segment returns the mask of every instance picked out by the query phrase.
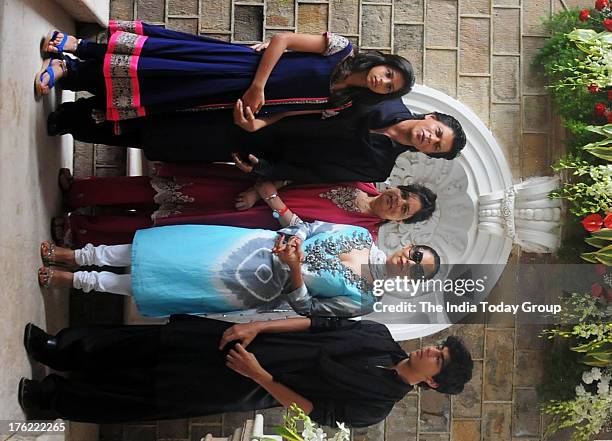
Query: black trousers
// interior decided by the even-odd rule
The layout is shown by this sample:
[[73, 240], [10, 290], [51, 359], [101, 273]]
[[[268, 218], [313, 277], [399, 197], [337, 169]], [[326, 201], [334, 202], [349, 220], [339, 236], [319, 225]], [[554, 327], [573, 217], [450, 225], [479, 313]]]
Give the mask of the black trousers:
[[63, 417], [75, 421], [91, 421], [106, 422], [149, 419], [151, 415], [156, 415], [155, 394], [155, 369], [157, 362], [160, 330], [160, 326], [153, 325], [116, 327], [96, 326], [63, 329], [56, 337], [58, 342], [58, 349], [38, 360], [56, 370], [72, 372], [69, 379], [53, 374], [46, 377], [41, 383], [41, 408], [49, 410], [53, 410]]

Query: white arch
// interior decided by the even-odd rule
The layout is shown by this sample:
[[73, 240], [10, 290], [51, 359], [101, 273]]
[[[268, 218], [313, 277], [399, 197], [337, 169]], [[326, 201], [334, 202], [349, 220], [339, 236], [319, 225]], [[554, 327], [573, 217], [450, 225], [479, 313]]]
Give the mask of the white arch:
[[[429, 158], [419, 153], [407, 153], [399, 157], [391, 176], [391, 184], [413, 181], [426, 184], [439, 192], [438, 208], [430, 227], [388, 225], [382, 228], [379, 238], [381, 248], [388, 250], [428, 234], [430, 244], [440, 252], [443, 262], [451, 264], [475, 264], [480, 263], [499, 264], [490, 268], [494, 274], [488, 273], [488, 286], [492, 287], [498, 279], [509, 257], [513, 242], [511, 237], [503, 234], [493, 234], [488, 230], [479, 228], [478, 204], [481, 196], [508, 189], [513, 185], [511, 171], [502, 150], [489, 130], [473, 111], [457, 100], [427, 86], [418, 85], [402, 100], [412, 112], [425, 113], [436, 111], [454, 116], [461, 124], [466, 134], [467, 143], [460, 156], [452, 161]], [[433, 317], [437, 324], [387, 324], [396, 340], [405, 340], [429, 335], [447, 328], [451, 324], [444, 324], [444, 317]], [[454, 216], [460, 219], [460, 228], [455, 221], [449, 222]], [[464, 194], [457, 194], [451, 186], [463, 190]], [[426, 170], [439, 176], [423, 176]], [[461, 210], [460, 216], [456, 210]]]

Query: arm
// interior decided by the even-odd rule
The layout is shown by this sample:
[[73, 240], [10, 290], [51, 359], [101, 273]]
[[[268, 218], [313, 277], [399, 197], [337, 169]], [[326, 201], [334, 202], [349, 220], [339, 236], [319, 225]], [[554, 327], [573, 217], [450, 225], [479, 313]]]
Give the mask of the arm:
[[[311, 294], [305, 284], [300, 285], [287, 295], [288, 302], [293, 309], [300, 315], [315, 317], [335, 317], [348, 318], [362, 316], [373, 312], [374, 299], [369, 295], [364, 293], [359, 296], [340, 295], [332, 297], [316, 297]], [[296, 272], [292, 270], [292, 282], [293, 280], [293, 273]]]
[[234, 123], [243, 129], [249, 132], [254, 132], [273, 124], [286, 117], [310, 114], [321, 114], [321, 110], [313, 110], [291, 111], [280, 113], [264, 118], [255, 118], [251, 107], [246, 105], [239, 99], [235, 104], [233, 113]]
[[323, 35], [316, 35], [285, 33], [280, 33], [273, 36], [262, 57], [259, 64], [253, 80], [249, 88], [245, 93], [242, 98], [245, 103], [245, 107], [249, 106], [255, 113], [259, 112], [265, 101], [264, 89], [267, 81], [272, 71], [280, 58], [287, 49], [302, 52], [322, 53], [326, 50], [327, 44], [327, 38]]
[[226, 360], [226, 365], [236, 372], [253, 380], [268, 392], [275, 399], [285, 407], [290, 407], [294, 402], [308, 414], [313, 411], [313, 405], [311, 401], [284, 385], [275, 381], [272, 375], [261, 366], [253, 354], [246, 351], [242, 345], [238, 344], [234, 348], [229, 351]]
[[[260, 196], [254, 186], [252, 186], [241, 192], [238, 194], [235, 200], [236, 203], [235, 206], [237, 210], [247, 210], [253, 207], [258, 200], [260, 200]], [[283, 180], [272, 181], [272, 184], [276, 190], [278, 190], [291, 183], [289, 182], [291, 181]]]
[[273, 211], [279, 214], [278, 220], [282, 227], [286, 227], [290, 225], [295, 215], [284, 203], [276, 191], [277, 189], [273, 182], [269, 181], [258, 181], [254, 187], [258, 194], [268, 205]]

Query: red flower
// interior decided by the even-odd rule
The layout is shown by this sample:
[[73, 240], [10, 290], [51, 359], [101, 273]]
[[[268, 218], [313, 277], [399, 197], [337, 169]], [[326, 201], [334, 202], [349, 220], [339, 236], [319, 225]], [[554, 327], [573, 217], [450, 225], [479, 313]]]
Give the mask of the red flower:
[[606, 29], [607, 31], [612, 32], [612, 19], [608, 18], [607, 18], [603, 20], [603, 25]]
[[594, 94], [599, 92], [599, 88], [596, 84], [592, 84], [588, 86], [588, 90], [589, 92]]
[[602, 297], [604, 291], [603, 287], [599, 284], [597, 283], [593, 283], [591, 287], [591, 293], [593, 297], [597, 298]]
[[605, 104], [600, 102], [601, 103], [596, 103], [594, 109], [595, 115], [600, 116], [604, 116], [606, 111], [606, 107]]
[[595, 4], [595, 8], [599, 11], [600, 11], [606, 7], [607, 5], [608, 7], [608, 0], [596, 0]]
[[584, 218], [581, 222], [585, 229], [589, 232], [595, 232], [600, 230], [602, 226], [603, 222], [602, 216], [598, 214], [590, 214]]
[[612, 212], [610, 213], [608, 213], [604, 219], [603, 223], [604, 223], [605, 228], [610, 229], [612, 229]]
[[588, 9], [584, 9], [580, 11], [579, 17], [580, 21], [586, 21], [589, 19], [590, 15], [590, 11]]
[[612, 124], [612, 112], [607, 112], [607, 122], [611, 124]]

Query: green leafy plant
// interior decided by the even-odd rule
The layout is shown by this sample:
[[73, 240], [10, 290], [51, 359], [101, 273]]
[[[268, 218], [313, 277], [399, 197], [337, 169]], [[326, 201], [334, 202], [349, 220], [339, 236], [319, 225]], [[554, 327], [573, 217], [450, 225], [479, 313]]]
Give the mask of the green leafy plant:
[[571, 203], [570, 211], [577, 216], [580, 217], [590, 213], [609, 212], [612, 208], [612, 164], [600, 165], [594, 165], [585, 160], [580, 156], [571, 154], [561, 158], [553, 168], [556, 171], [566, 170], [571, 174], [572, 182], [566, 182], [561, 189], [551, 192], [550, 197], [565, 199]]
[[[586, 23], [579, 20], [579, 10], [564, 10], [554, 15], [543, 23], [551, 35], [547, 40], [534, 59], [533, 68], [542, 73], [548, 83], [553, 84], [563, 80], [564, 72], [558, 70], [558, 66], [574, 66], [586, 59], [586, 54], [579, 49], [574, 42], [569, 39], [567, 35], [575, 29], [594, 29], [599, 32], [604, 31], [600, 23]], [[551, 90], [552, 97], [560, 116], [567, 120], [589, 123], [593, 122], [593, 108], [599, 100], [598, 96], [589, 92], [586, 87], [577, 89], [562, 88], [555, 90]], [[592, 137], [580, 141], [581, 145], [591, 141]]]
[[594, 133], [604, 136], [604, 140], [597, 141], [583, 146], [582, 149], [599, 158], [612, 163], [612, 124], [607, 124], [603, 126], [588, 126], [584, 129]]
[[593, 232], [589, 238], [585, 239], [586, 243], [594, 247], [599, 249], [594, 252], [582, 253], [581, 257], [585, 260], [592, 263], [600, 263], [608, 266], [612, 266], [612, 229], [606, 228], [601, 229], [601, 230]]

